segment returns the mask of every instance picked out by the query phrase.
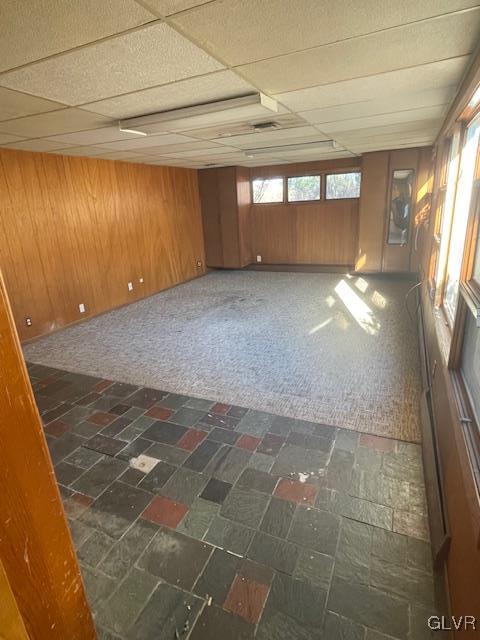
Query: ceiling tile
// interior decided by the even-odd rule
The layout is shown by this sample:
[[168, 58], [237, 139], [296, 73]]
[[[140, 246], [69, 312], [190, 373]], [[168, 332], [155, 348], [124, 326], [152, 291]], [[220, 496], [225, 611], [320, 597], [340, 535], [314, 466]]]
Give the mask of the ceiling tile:
[[96, 156], [108, 152], [108, 149], [98, 146], [99, 147], [91, 146], [81, 146], [77, 147], [71, 147], [63, 148], [57, 151], [52, 152], [62, 155], [75, 156], [86, 156], [84, 157], [92, 156]]
[[105, 98], [210, 72], [224, 67], [165, 23], [157, 23], [150, 26], [66, 53], [0, 76], [0, 85], [72, 105], [92, 102]]
[[337, 133], [342, 131], [357, 130], [374, 127], [379, 127], [385, 125], [401, 123], [408, 123], [414, 121], [439, 119], [446, 114], [446, 105], [437, 107], [430, 107], [372, 116], [360, 118], [355, 118], [341, 121], [325, 123], [321, 125], [323, 131], [335, 137]]
[[167, 152], [164, 147], [161, 152], [163, 156], [182, 159], [180, 158], [198, 157], [219, 156], [224, 154], [237, 153], [238, 155], [238, 149], [234, 147], [230, 147], [219, 145], [214, 148], [206, 149], [200, 149], [196, 148], [189, 150], [181, 151]]
[[1, 2], [0, 37], [0, 67], [1, 71], [22, 65], [123, 31], [143, 24], [155, 19], [154, 15], [132, 0], [77, 0], [72, 1], [40, 0], [7, 0]]
[[107, 147], [113, 150], [130, 150], [141, 149], [144, 154], [147, 147], [160, 147], [163, 145], [170, 145], [191, 142], [195, 139], [186, 136], [175, 134], [164, 134], [162, 135], [139, 137], [138, 136], [134, 139], [116, 141], [116, 142], [105, 143], [103, 146]]
[[213, 142], [205, 141], [195, 141], [195, 142], [167, 145], [161, 145], [153, 147], [148, 147], [144, 149], [145, 154], [152, 155], [158, 154], [162, 155], [166, 155], [177, 152], [188, 151], [202, 152], [205, 150], [221, 149], [224, 147]]
[[0, 133], [0, 145], [2, 145], [13, 142], [20, 141], [23, 139], [22, 137], [3, 133]]
[[248, 148], [265, 147], [282, 144], [293, 144], [299, 141], [303, 142], [323, 140], [328, 139], [313, 126], [303, 126], [286, 129], [281, 129], [265, 132], [252, 133], [244, 135], [234, 136], [227, 138], [223, 138], [223, 144], [226, 144], [241, 148]]
[[135, 92], [82, 106], [83, 109], [90, 110], [119, 119], [123, 119], [156, 112], [165, 111], [212, 101], [230, 98], [256, 92], [252, 86], [230, 70], [209, 74]]
[[416, 67], [414, 71], [410, 69], [404, 69], [357, 79], [334, 83], [291, 92], [276, 94], [275, 97], [292, 110], [301, 112], [311, 109], [336, 105], [351, 102], [353, 97], [357, 100], [369, 100], [384, 99], [395, 95], [404, 96], [411, 93], [456, 85], [460, 82], [462, 76], [470, 60], [470, 56], [463, 56], [458, 58], [437, 62]]
[[0, 121], [2, 121], [45, 112], [61, 109], [64, 105], [59, 103], [50, 101], [5, 88], [0, 87]]
[[66, 142], [75, 145], [85, 145], [109, 143], [116, 141], [124, 141], [130, 139], [136, 140], [139, 138], [138, 134], [129, 133], [120, 131], [117, 124], [111, 126], [80, 131], [73, 133], [66, 133], [51, 137], [52, 140]]
[[209, 2], [212, 0], [143, 0], [143, 4], [154, 12], [161, 16], [168, 16]]
[[479, 3], [475, 0], [403, 0], [399, 3], [386, 0], [337, 0], [333, 1], [305, 0], [298, 2], [284, 0], [218, 0], [176, 16], [171, 20], [197, 42], [233, 66], [346, 39], [474, 6]]
[[77, 109], [68, 108], [57, 111], [51, 112], [0, 122], [0, 132], [9, 133], [26, 138], [45, 137], [65, 133], [100, 127], [107, 124], [111, 121], [104, 117]]
[[119, 159], [138, 159], [143, 158], [143, 154], [126, 151], [112, 151], [107, 149], [103, 149], [101, 153], [96, 156], [102, 159], [110, 159], [114, 160]]
[[338, 105], [303, 112], [299, 113], [308, 123], [319, 124], [336, 121], [401, 111], [449, 104], [455, 94], [456, 86], [442, 88], [403, 95], [397, 95], [377, 100], [368, 100]]
[[466, 55], [472, 52], [476, 47], [480, 30], [480, 7], [464, 12], [450, 15], [337, 43], [239, 67], [239, 71], [267, 93], [277, 93], [356, 78], [414, 66]]
[[56, 143], [49, 140], [39, 139], [35, 139], [31, 140], [25, 140], [25, 141], [9, 143], [7, 144], [8, 148], [33, 151], [46, 152], [64, 148], [67, 146], [69, 146], [64, 143]]

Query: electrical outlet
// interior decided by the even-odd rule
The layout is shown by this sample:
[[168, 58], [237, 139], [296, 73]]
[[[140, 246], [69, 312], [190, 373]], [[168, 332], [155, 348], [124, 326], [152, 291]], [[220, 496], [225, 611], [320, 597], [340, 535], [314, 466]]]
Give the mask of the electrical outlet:
[[143, 283], [144, 282], [144, 278], [142, 277], [139, 278], [139, 283]]
[[196, 266], [200, 268], [202, 266], [202, 262], [201, 260], [197, 260], [196, 265]]
[[261, 255], [257, 255], [256, 258], [257, 263], [261, 263], [262, 261], [262, 257]]
[[131, 291], [133, 290], [133, 284], [132, 282], [128, 282], [128, 290]]
[[85, 313], [85, 305], [84, 303], [80, 303], [79, 306], [79, 312], [81, 313]]
[[32, 325], [32, 321], [30, 317], [27, 317], [26, 316], [25, 321], [27, 327], [31, 327]]

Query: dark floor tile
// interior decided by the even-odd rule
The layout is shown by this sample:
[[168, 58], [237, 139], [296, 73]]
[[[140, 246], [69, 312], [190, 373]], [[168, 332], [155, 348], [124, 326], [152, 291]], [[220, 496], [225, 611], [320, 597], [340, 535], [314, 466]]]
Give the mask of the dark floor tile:
[[177, 530], [196, 539], [202, 540], [217, 513], [219, 509], [219, 505], [215, 503], [204, 500], [201, 498], [197, 498], [190, 507], [188, 512], [178, 526]]
[[65, 461], [61, 461], [58, 465], [55, 466], [55, 475], [59, 483], [67, 486], [74, 482], [79, 476], [85, 472], [85, 469], [72, 465]]
[[84, 446], [88, 448], [108, 456], [114, 456], [120, 452], [120, 451], [126, 447], [126, 443], [120, 440], [112, 438], [107, 437], [100, 434], [97, 434], [86, 442]]
[[204, 440], [190, 456], [186, 460], [184, 463], [184, 467], [188, 468], [195, 471], [203, 471], [214, 456], [219, 450], [222, 444], [208, 440]]
[[215, 605], [205, 608], [194, 627], [189, 640], [207, 640], [228, 638], [228, 640], [253, 640], [255, 627], [238, 616], [225, 611]]
[[270, 498], [266, 495], [235, 487], [234, 486], [227, 496], [220, 511], [221, 516], [239, 523], [251, 528], [257, 528], [261, 522]]
[[160, 490], [175, 471], [176, 467], [160, 460], [151, 471], [144, 477], [139, 486], [143, 489], [155, 494]]
[[318, 487], [312, 484], [295, 480], [288, 480], [282, 477], [276, 487], [274, 493], [276, 497], [292, 502], [305, 505], [313, 506], [315, 503]]
[[149, 409], [156, 404], [163, 404], [163, 399], [167, 396], [166, 392], [149, 388], [141, 388], [132, 395], [128, 397], [127, 404], [145, 409]]
[[179, 466], [190, 456], [190, 452], [176, 448], [176, 447], [160, 443], [154, 443], [145, 453], [150, 456], [174, 465]]
[[220, 443], [233, 445], [239, 440], [240, 436], [237, 432], [221, 428], [215, 427], [208, 435], [208, 440], [213, 440]]
[[311, 585], [311, 586], [320, 588], [326, 591], [329, 589], [334, 565], [334, 558], [330, 556], [307, 549], [302, 549], [293, 574], [293, 577]]
[[236, 429], [239, 432], [259, 437], [263, 437], [266, 433], [270, 431], [270, 427], [275, 419], [274, 415], [269, 413], [253, 410], [249, 410], [240, 420]]
[[336, 549], [339, 532], [339, 527], [340, 521], [337, 515], [327, 512], [314, 509], [307, 507], [299, 506], [295, 512], [294, 519], [288, 537], [289, 540], [313, 550], [330, 555], [334, 555]]
[[[114, 437], [127, 442], [131, 442], [140, 436], [144, 438], [144, 434], [149, 427], [157, 422], [153, 419], [143, 415], [132, 420], [133, 419], [126, 418], [127, 414], [118, 418], [112, 425], [124, 421], [125, 425], [123, 429], [116, 429]], [[102, 430], [102, 434], [106, 434], [105, 433], [107, 429]]]
[[126, 637], [130, 640], [174, 640], [176, 637], [180, 638], [186, 634], [192, 626], [200, 610], [202, 603], [200, 599], [168, 584], [160, 583], [157, 588]]
[[328, 439], [330, 440], [334, 440], [336, 435], [337, 431], [336, 427], [328, 425], [318, 423], [314, 423], [313, 435]]
[[186, 432], [187, 428], [182, 426], [166, 422], [157, 421], [143, 432], [143, 436], [147, 439], [165, 444], [175, 445]]
[[280, 451], [272, 467], [271, 472], [274, 475], [279, 475], [287, 477], [291, 479], [303, 479], [308, 478], [310, 482], [323, 478], [325, 468], [328, 462], [328, 454], [322, 451], [308, 450], [298, 446], [289, 444], [285, 444]]
[[[282, 612], [273, 609], [264, 612], [257, 629], [256, 640], [283, 640], [288, 638], [288, 640], [335, 640], [329, 636], [324, 637], [321, 630], [316, 627], [308, 627]], [[347, 635], [345, 638], [338, 638], [338, 640], [351, 640]]]
[[294, 432], [291, 432], [287, 438], [287, 443], [305, 448], [320, 451], [329, 452], [333, 444], [333, 437], [323, 437], [315, 435], [306, 434]]
[[100, 572], [96, 569], [82, 566], [81, 571], [85, 585], [88, 602], [94, 611], [98, 609], [102, 604], [111, 595], [114, 590], [116, 585], [114, 580]]
[[205, 469], [205, 473], [226, 482], [235, 483], [238, 478], [247, 465], [252, 454], [248, 451], [224, 445], [212, 459]]
[[225, 519], [217, 515], [212, 522], [205, 537], [206, 541], [224, 549], [242, 555], [246, 553], [254, 534], [254, 531], [238, 523]]
[[273, 611], [282, 612], [302, 625], [307, 627], [320, 628], [323, 620], [327, 591], [313, 586], [287, 575], [277, 573], [274, 577], [265, 609], [266, 613]]
[[281, 416], [275, 416], [269, 431], [287, 438], [290, 432], [295, 431], [307, 433], [313, 433], [313, 424], [305, 422], [297, 420], [292, 418]]
[[128, 468], [119, 478], [120, 481], [133, 486], [137, 486], [145, 477], [145, 473], [138, 469], [132, 468]]
[[114, 414], [115, 415], [120, 416], [124, 414], [131, 408], [130, 405], [120, 403], [110, 408], [110, 413]]
[[87, 406], [98, 400], [101, 396], [96, 392], [91, 392], [77, 400], [76, 403], [77, 404], [81, 406]]
[[76, 466], [84, 469], [88, 469], [104, 457], [101, 453], [86, 448], [82, 446], [77, 449], [66, 458], [64, 460], [69, 463]]
[[237, 482], [237, 486], [244, 488], [252, 489], [259, 492], [270, 494], [273, 492], [279, 478], [273, 476], [268, 473], [253, 468], [247, 467], [240, 476]]
[[203, 570], [212, 550], [211, 546], [203, 542], [191, 538], [171, 529], [161, 527], [142, 555], [138, 562], [138, 566], [146, 570], [153, 575], [163, 579], [170, 584], [175, 585], [183, 589], [191, 589], [197, 578]]
[[190, 397], [187, 401], [184, 406], [205, 411], [203, 412], [208, 412], [211, 408], [214, 402], [210, 400], [201, 398]]
[[65, 512], [69, 520], [74, 520], [80, 517], [89, 507], [93, 501], [93, 497], [78, 493], [74, 493], [69, 497], [63, 501]]
[[97, 614], [95, 622], [112, 629], [117, 633], [124, 634], [133, 626], [134, 622], [144, 608], [151, 595], [154, 591], [158, 583], [158, 579], [140, 570], [133, 568], [106, 603], [102, 606]]
[[215, 549], [201, 575], [197, 581], [194, 588], [194, 592], [201, 597], [207, 599], [211, 596], [214, 603], [222, 606], [226, 599], [241, 562], [240, 558], [232, 554], [219, 549]]
[[214, 478], [209, 480], [209, 481], [201, 494], [201, 498], [218, 504], [222, 504], [227, 496], [232, 486], [231, 484], [222, 481]]
[[166, 496], [176, 501], [189, 505], [201, 494], [208, 481], [208, 477], [204, 475], [180, 466], [174, 473], [165, 484], [161, 490], [162, 495]]
[[173, 529], [175, 529], [184, 517], [188, 511], [188, 506], [182, 503], [179, 503], [163, 496], [155, 496], [151, 502], [144, 511], [141, 517], [144, 519], [159, 525], [163, 525]]
[[101, 429], [101, 434], [105, 436], [112, 437], [116, 437], [123, 431], [132, 423], [132, 419], [126, 416], [126, 414], [117, 418], [106, 427]]
[[277, 434], [267, 433], [263, 438], [259, 444], [257, 448], [257, 452], [263, 453], [267, 455], [276, 456], [285, 442], [285, 439]]
[[119, 538], [129, 527], [133, 522], [144, 510], [151, 500], [152, 496], [148, 493], [139, 489], [120, 482], [114, 482], [93, 504], [89, 510], [82, 516], [82, 521], [115, 538]]
[[128, 530], [123, 536], [110, 550], [99, 565], [100, 570], [104, 573], [119, 580], [127, 573], [143, 552], [158, 530], [158, 526], [146, 520], [138, 519]]
[[269, 505], [265, 513], [261, 523], [260, 529], [269, 534], [279, 538], [286, 538], [292, 521], [295, 510], [295, 504], [287, 501], [272, 497]]
[[105, 392], [107, 388], [111, 387], [114, 383], [113, 382], [109, 380], [101, 379], [94, 387], [94, 391], [101, 393]]
[[162, 401], [161, 404], [166, 407], [175, 410], [177, 410], [182, 407], [190, 400], [189, 396], [182, 395], [171, 393], [166, 395]]
[[[109, 396], [113, 396], [121, 398], [125, 398], [131, 394], [139, 388], [136, 386], [124, 383], [116, 383], [112, 384], [108, 384], [104, 390], [104, 393]], [[98, 384], [96, 390], [100, 390]], [[104, 383], [109, 382], [108, 380]], [[103, 383], [99, 383], [100, 385]]]
[[246, 413], [247, 413], [248, 409], [243, 407], [235, 406], [231, 406], [227, 413], [228, 416], [239, 419], [243, 418]]
[[102, 532], [94, 531], [89, 537], [78, 549], [77, 554], [81, 562], [91, 567], [96, 567], [114, 544], [114, 539]]
[[94, 437], [101, 430], [100, 426], [87, 421], [82, 421], [77, 424], [71, 427], [71, 432], [81, 436], [87, 439]]
[[325, 487], [341, 491], [347, 491], [351, 483], [352, 473], [354, 462], [354, 454], [350, 452], [335, 448], [332, 452], [325, 476]]
[[140, 437], [138, 437], [130, 443], [117, 454], [118, 459], [129, 460], [135, 458], [146, 451], [152, 445], [151, 441]]
[[205, 411], [195, 409], [184, 406], [176, 410], [171, 420], [177, 424], [189, 427], [195, 426], [205, 415]]
[[255, 624], [259, 621], [270, 587], [262, 583], [258, 583], [253, 580], [241, 575], [237, 575], [232, 586], [224, 605], [224, 609], [233, 613], [239, 616], [251, 624]]
[[[62, 416], [66, 413], [71, 409], [71, 404], [62, 402], [42, 413], [42, 419], [45, 424], [47, 424], [52, 421]], [[57, 403], [52, 402], [53, 405]]]
[[275, 538], [263, 532], [257, 532], [249, 549], [247, 554], [249, 558], [261, 564], [264, 564], [279, 571], [289, 574], [293, 573], [299, 554], [299, 548], [290, 542]]
[[235, 417], [218, 414], [209, 411], [198, 423], [199, 428], [206, 427], [210, 429], [217, 427], [230, 430], [234, 430], [239, 423], [239, 419]]
[[350, 581], [334, 578], [330, 591], [328, 603], [328, 609], [355, 622], [372, 628], [399, 639], [406, 639], [409, 631], [408, 601], [383, 593], [376, 589]]
[[70, 432], [66, 432], [60, 437], [54, 440], [49, 448], [51, 458], [54, 464], [56, 464], [68, 456], [87, 441], [80, 436]]
[[[330, 640], [344, 640], [345, 638], [349, 640], [365, 640], [365, 629], [364, 627], [350, 620], [327, 610], [324, 625], [324, 636]], [[373, 638], [367, 638], [366, 640], [373, 640]], [[378, 637], [377, 640], [381, 640]]]
[[243, 558], [238, 570], [238, 574], [258, 583], [270, 586], [275, 572], [272, 568], [266, 566], [253, 561], [247, 558]]

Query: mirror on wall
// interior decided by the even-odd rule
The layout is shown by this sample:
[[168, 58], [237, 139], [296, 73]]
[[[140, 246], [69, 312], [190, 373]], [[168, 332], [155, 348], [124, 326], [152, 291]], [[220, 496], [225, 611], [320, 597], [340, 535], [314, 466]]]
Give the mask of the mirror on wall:
[[390, 194], [389, 221], [387, 244], [404, 245], [408, 243], [408, 238], [412, 205], [412, 198], [414, 178], [414, 170], [408, 169], [403, 170], [393, 170]]

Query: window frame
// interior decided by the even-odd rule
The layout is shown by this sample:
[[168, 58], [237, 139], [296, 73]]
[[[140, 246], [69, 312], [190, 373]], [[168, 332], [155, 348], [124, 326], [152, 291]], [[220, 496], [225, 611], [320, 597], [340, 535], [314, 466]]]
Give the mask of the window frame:
[[[285, 185], [284, 186], [285, 203], [288, 204], [299, 205], [304, 204], [321, 202], [324, 198], [322, 197], [324, 188], [325, 179], [323, 179], [324, 174], [318, 172], [314, 173], [292, 175], [288, 175], [284, 176]], [[305, 177], [318, 177], [320, 185], [319, 194], [319, 198], [311, 200], [290, 200], [288, 196], [288, 180], [296, 178], [302, 178]]]
[[[323, 194], [323, 198], [326, 202], [328, 201], [351, 200], [359, 200], [361, 194], [362, 172], [360, 168], [357, 170], [354, 169], [350, 170], [343, 170], [341, 169], [333, 171], [326, 171], [324, 174], [324, 179], [323, 181], [324, 185]], [[355, 173], [360, 175], [360, 190], [358, 196], [351, 196], [335, 198], [327, 198], [327, 184], [328, 176], [333, 175], [342, 175], [351, 174]]]
[[[271, 206], [285, 204], [286, 202], [286, 195], [285, 176], [276, 175], [272, 176], [260, 176], [250, 179], [250, 187], [251, 201], [252, 205], [259, 206]], [[282, 179], [282, 201], [258, 202], [254, 202], [254, 189], [253, 184], [255, 180], [275, 180]]]

